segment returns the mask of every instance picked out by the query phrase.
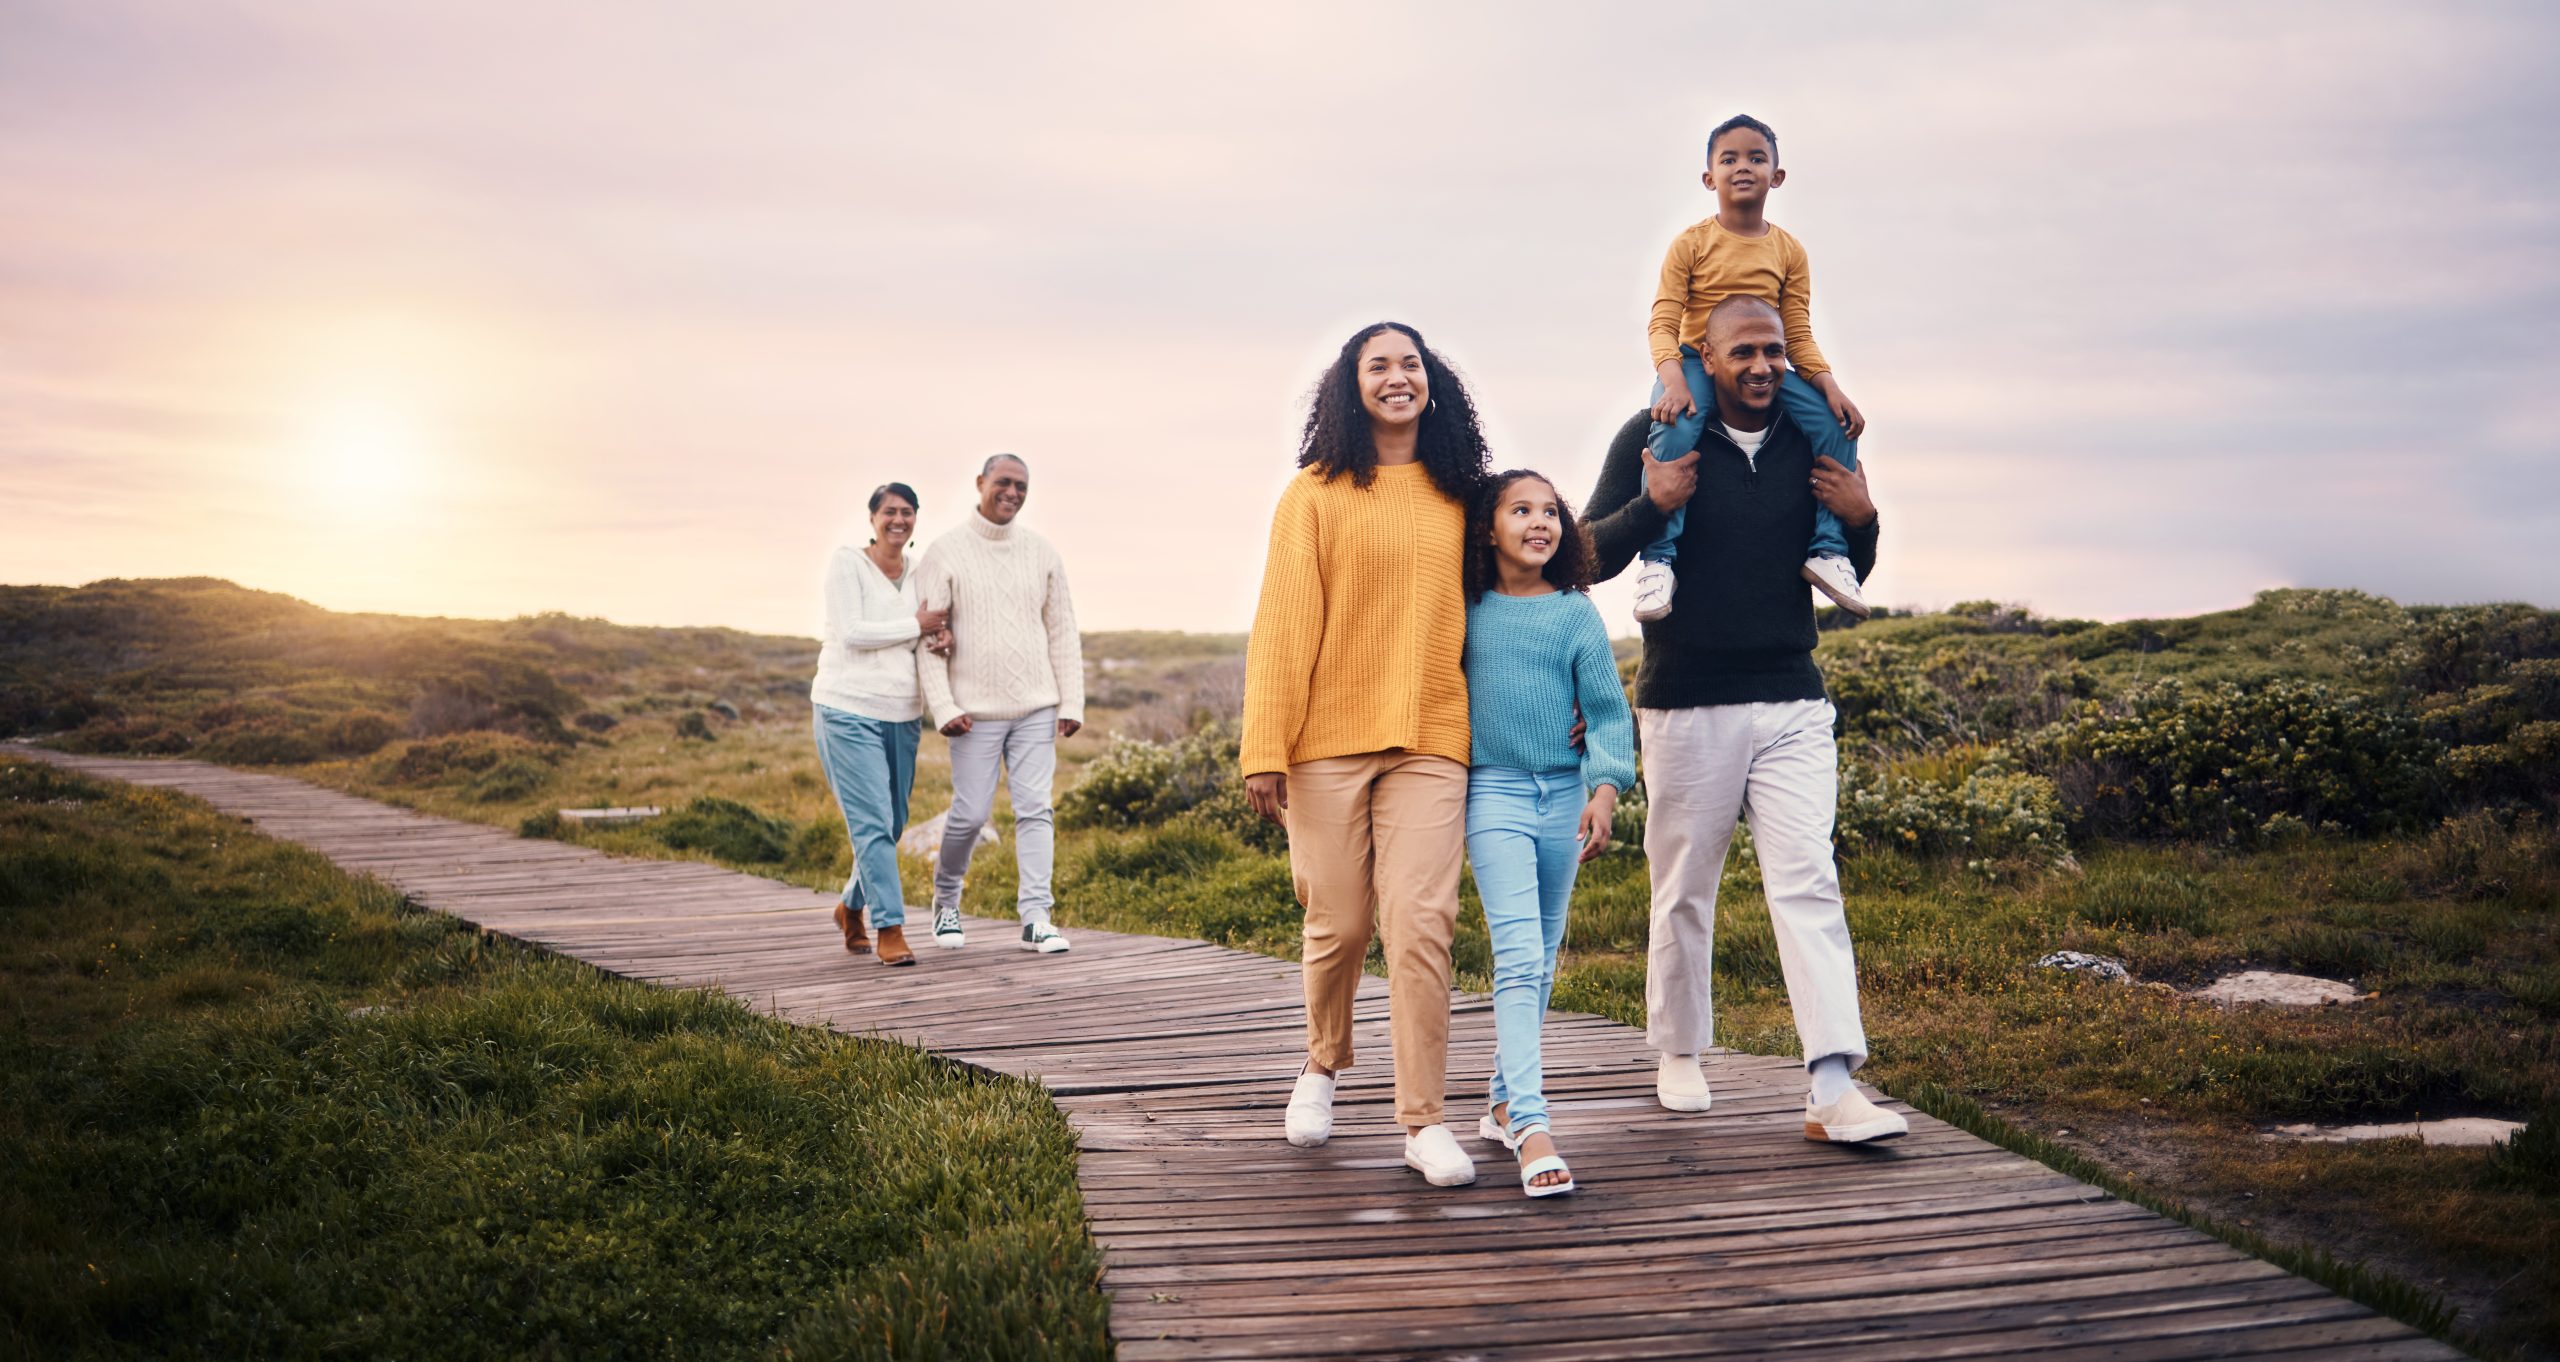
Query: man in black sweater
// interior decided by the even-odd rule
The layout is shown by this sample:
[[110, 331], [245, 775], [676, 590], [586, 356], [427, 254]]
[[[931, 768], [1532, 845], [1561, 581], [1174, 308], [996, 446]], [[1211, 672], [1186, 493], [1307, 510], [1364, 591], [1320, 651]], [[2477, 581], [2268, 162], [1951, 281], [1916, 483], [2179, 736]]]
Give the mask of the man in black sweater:
[[1878, 520], [1862, 473], [1812, 455], [1809, 443], [1774, 402], [1786, 355], [1778, 312], [1754, 298], [1734, 297], [1710, 313], [1703, 357], [1715, 386], [1720, 430], [1711, 424], [1693, 453], [1643, 472], [1650, 414], [1638, 412], [1615, 437], [1586, 511], [1603, 581], [1618, 574], [1660, 532], [1671, 509], [1688, 505], [1677, 561], [1679, 610], [1643, 626], [1644, 649], [1636, 691], [1648, 812], [1645, 846], [1653, 882], [1648, 979], [1648, 1041], [1659, 1053], [1657, 1097], [1669, 1110], [1707, 1111], [1711, 1095], [1697, 1054], [1713, 1042], [1711, 960], [1716, 894], [1738, 817], [1749, 817], [1810, 1083], [1804, 1129], [1809, 1139], [1856, 1142], [1905, 1133], [1906, 1119], [1869, 1102], [1849, 1077], [1867, 1059], [1852, 953], [1831, 842], [1837, 799], [1836, 718], [1811, 655], [1817, 639], [1811, 595], [1800, 569], [1817, 499], [1842, 521], [1853, 567], [1862, 581], [1874, 567]]

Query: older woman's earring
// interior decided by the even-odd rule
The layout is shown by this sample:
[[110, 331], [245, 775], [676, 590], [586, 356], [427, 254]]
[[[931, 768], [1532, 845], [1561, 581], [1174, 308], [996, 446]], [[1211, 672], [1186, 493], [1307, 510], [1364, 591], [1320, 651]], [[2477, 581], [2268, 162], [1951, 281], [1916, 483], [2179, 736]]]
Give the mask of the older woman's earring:
[[1431, 413], [1436, 412], [1436, 398], [1427, 399], [1426, 406], [1426, 412]]

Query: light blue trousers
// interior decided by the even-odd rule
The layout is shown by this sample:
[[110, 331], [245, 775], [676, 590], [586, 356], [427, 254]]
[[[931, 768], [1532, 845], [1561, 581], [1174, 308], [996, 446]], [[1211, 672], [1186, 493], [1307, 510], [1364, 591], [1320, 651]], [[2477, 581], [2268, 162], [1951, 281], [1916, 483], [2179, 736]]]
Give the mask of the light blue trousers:
[[1469, 859], [1491, 938], [1494, 978], [1493, 995], [1497, 1048], [1488, 1104], [1508, 1104], [1508, 1128], [1513, 1137], [1549, 1123], [1543, 1087], [1540, 1031], [1549, 1001], [1579, 861], [1578, 821], [1587, 800], [1579, 771], [1536, 773], [1502, 767], [1475, 767], [1470, 770], [1466, 824]]
[[[1808, 439], [1815, 457], [1827, 455], [1846, 468], [1857, 468], [1857, 444], [1844, 433], [1822, 393], [1790, 367], [1782, 374], [1777, 393], [1778, 406]], [[1715, 412], [1716, 392], [1696, 349], [1683, 346], [1683, 371], [1697, 410], [1670, 423], [1655, 422], [1649, 427], [1648, 448], [1652, 460], [1667, 462], [1695, 450]], [[1835, 513], [1817, 503], [1808, 556], [1847, 556], [1845, 533]], [[1662, 534], [1638, 555], [1646, 561], [1676, 561], [1678, 540], [1685, 528], [1686, 504], [1670, 512]], [[1652, 391], [1652, 402], [1660, 402], [1665, 387], [1657, 378]]]
[[842, 812], [853, 853], [853, 869], [840, 898], [850, 911], [865, 912], [873, 929], [903, 925], [905, 901], [899, 878], [896, 841], [906, 825], [921, 729], [920, 721], [884, 721], [813, 703], [813, 728], [824, 771]]

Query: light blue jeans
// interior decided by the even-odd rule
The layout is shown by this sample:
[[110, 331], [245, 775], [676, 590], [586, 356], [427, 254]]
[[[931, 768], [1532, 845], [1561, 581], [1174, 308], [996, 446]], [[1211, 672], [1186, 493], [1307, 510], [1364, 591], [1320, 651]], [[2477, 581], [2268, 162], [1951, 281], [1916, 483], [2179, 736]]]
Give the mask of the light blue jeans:
[[[1857, 468], [1857, 443], [1846, 435], [1822, 394], [1790, 367], [1782, 375], [1776, 402], [1792, 423], [1805, 434], [1816, 457], [1828, 455], [1846, 468]], [[1716, 391], [1695, 348], [1684, 346], [1681, 351], [1684, 375], [1697, 410], [1671, 423], [1652, 423], [1647, 446], [1653, 460], [1668, 462], [1696, 448], [1715, 412]], [[1845, 534], [1835, 514], [1818, 503], [1807, 556], [1847, 556]], [[1645, 561], [1675, 562], [1678, 539], [1685, 526], [1686, 504], [1669, 513], [1663, 533], [1638, 555]], [[1660, 402], [1664, 386], [1658, 379], [1652, 388], [1652, 403]]]
[[1587, 800], [1579, 770], [1539, 773], [1483, 765], [1470, 769], [1466, 822], [1466, 846], [1492, 944], [1497, 1048], [1488, 1105], [1508, 1104], [1508, 1128], [1513, 1137], [1549, 1124], [1543, 1087], [1540, 1031], [1549, 1001], [1579, 859], [1578, 822]]
[[868, 910], [868, 921], [874, 929], [903, 925], [905, 909], [895, 841], [905, 828], [920, 736], [921, 721], [884, 721], [813, 703], [813, 727], [822, 765], [842, 813], [853, 853], [853, 868], [840, 899], [853, 913]]

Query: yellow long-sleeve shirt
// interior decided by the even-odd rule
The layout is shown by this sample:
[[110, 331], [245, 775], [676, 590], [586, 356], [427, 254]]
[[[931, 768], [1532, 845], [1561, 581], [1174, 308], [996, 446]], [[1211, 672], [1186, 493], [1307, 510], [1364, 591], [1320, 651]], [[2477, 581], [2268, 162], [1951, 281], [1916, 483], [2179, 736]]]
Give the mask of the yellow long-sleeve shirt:
[[1682, 345], [1702, 349], [1708, 312], [1727, 297], [1745, 295], [1761, 298], [1780, 311], [1789, 363], [1808, 380], [1831, 369], [1814, 340], [1809, 321], [1810, 282], [1808, 256], [1797, 239], [1772, 223], [1761, 237], [1743, 237], [1727, 231], [1712, 216], [1683, 231], [1671, 244], [1663, 263], [1649, 320], [1649, 344], [1653, 362], [1677, 361]]
[[1381, 466], [1366, 490], [1345, 475], [1326, 480], [1312, 469], [1291, 481], [1274, 515], [1265, 574], [1248, 648], [1240, 768], [1248, 776], [1322, 758], [1401, 749], [1468, 762], [1471, 750], [1463, 656], [1466, 612], [1462, 583], [1464, 509], [1439, 489], [1419, 464]]

